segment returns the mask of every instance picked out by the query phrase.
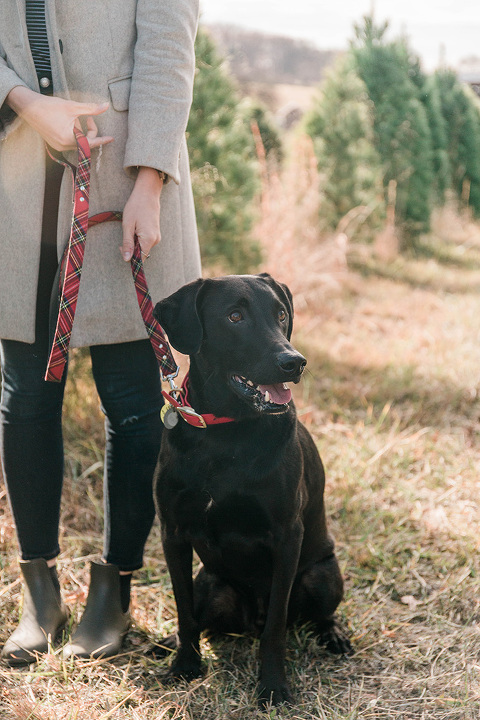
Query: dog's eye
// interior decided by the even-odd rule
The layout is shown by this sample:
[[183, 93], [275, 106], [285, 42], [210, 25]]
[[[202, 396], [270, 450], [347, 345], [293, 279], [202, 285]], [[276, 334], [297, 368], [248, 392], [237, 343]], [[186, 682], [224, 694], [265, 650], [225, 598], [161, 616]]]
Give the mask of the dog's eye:
[[278, 313], [278, 317], [280, 322], [285, 322], [287, 318], [287, 315], [284, 309], [280, 309]]
[[241, 312], [239, 311], [232, 311], [228, 317], [231, 322], [233, 323], [237, 323], [243, 320], [243, 316]]

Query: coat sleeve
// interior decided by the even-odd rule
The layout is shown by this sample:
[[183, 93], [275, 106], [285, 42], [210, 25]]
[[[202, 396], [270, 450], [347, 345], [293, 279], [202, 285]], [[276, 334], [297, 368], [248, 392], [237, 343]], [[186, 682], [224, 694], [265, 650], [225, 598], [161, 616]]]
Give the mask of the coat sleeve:
[[179, 162], [180, 147], [184, 137], [192, 100], [195, 67], [194, 44], [198, 21], [199, 0], [138, 0], [136, 20], [137, 32], [128, 116], [128, 135], [124, 163], [125, 168], [130, 174], [135, 167], [143, 165], [156, 168], [168, 174], [176, 183], [180, 183]]
[[6, 104], [5, 100], [10, 91], [17, 86], [26, 86], [26, 83], [8, 66], [4, 56], [3, 49], [0, 44], [0, 140], [4, 138], [11, 127], [13, 122], [17, 117], [13, 110]]

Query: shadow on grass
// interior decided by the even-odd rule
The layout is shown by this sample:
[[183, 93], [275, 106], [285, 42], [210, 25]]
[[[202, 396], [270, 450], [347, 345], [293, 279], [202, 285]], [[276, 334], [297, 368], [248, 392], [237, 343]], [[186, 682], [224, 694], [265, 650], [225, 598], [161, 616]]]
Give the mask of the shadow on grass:
[[410, 252], [416, 259], [433, 259], [440, 264], [451, 267], [468, 270], [476, 270], [480, 269], [480, 256], [477, 248], [471, 247], [467, 249], [462, 245], [458, 245], [451, 242], [446, 242], [435, 238], [423, 238], [416, 241], [415, 246]]
[[364, 277], [376, 277], [407, 285], [411, 287], [436, 292], [443, 292], [464, 294], [469, 293], [480, 294], [480, 264], [469, 261], [460, 266], [450, 262], [442, 263], [436, 255], [431, 255], [431, 264], [425, 262], [425, 257], [421, 258], [412, 256], [400, 256], [394, 261], [388, 264], [383, 263], [372, 256], [364, 256], [354, 251], [348, 257], [348, 267]]
[[308, 388], [307, 394], [319, 409], [331, 416], [334, 421], [343, 418], [353, 421], [360, 419], [371, 409], [374, 417], [378, 417], [387, 405], [392, 407], [401, 427], [416, 425], [440, 428], [461, 427], [467, 432], [473, 432], [480, 416], [480, 399], [476, 388], [464, 388], [442, 378], [429, 379], [421, 376], [421, 371], [417, 366], [388, 365], [381, 367], [360, 367], [351, 363], [334, 360], [327, 354], [308, 350], [308, 368], [304, 382]]

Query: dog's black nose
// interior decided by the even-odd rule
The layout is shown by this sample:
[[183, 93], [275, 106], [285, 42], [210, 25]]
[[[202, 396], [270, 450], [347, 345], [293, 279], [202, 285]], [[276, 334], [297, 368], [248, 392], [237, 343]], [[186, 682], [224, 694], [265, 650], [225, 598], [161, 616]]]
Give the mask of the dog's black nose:
[[277, 359], [278, 365], [287, 377], [294, 378], [301, 375], [307, 363], [306, 359], [298, 353], [284, 352], [279, 355]]

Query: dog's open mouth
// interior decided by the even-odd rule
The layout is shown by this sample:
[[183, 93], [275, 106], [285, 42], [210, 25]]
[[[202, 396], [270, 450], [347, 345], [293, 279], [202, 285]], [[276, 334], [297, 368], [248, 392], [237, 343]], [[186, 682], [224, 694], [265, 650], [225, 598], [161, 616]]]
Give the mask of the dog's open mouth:
[[282, 413], [288, 411], [288, 404], [292, 397], [291, 391], [285, 383], [280, 383], [265, 385], [261, 384], [257, 385], [243, 377], [235, 374], [231, 379], [231, 384], [236, 394], [252, 404], [257, 411], [273, 413]]

